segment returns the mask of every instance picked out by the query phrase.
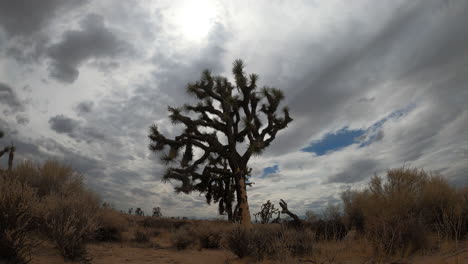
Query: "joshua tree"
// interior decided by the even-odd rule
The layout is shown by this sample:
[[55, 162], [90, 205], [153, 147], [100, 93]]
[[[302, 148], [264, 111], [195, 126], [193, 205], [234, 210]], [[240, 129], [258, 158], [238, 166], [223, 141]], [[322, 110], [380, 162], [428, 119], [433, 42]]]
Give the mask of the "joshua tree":
[[286, 214], [290, 217], [292, 218], [291, 224], [295, 227], [299, 228], [302, 227], [303, 227], [303, 223], [298, 216], [290, 211], [286, 202], [282, 199], [280, 199], [280, 203], [279, 203], [282, 209], [281, 213]]
[[161, 209], [160, 207], [154, 207], [153, 210], [152, 216], [155, 217], [160, 217], [162, 216]]
[[144, 211], [140, 208], [136, 208], [135, 213], [135, 215], [142, 216], [144, 216]]
[[278, 216], [271, 222], [279, 222], [281, 213], [279, 209], [275, 208], [274, 204], [272, 204], [269, 199], [268, 201], [261, 206], [261, 210], [258, 213], [254, 214], [254, 215], [256, 222], [258, 222], [257, 215], [260, 219], [260, 223], [265, 224], [271, 223], [270, 222], [272, 218], [275, 213]]
[[[169, 117], [174, 124], [181, 124], [185, 127], [184, 131], [173, 139], [167, 138], [160, 133], [156, 125], [151, 125], [149, 134], [151, 150], [157, 152], [165, 152], [161, 159], [169, 165], [162, 180], [179, 180], [182, 184], [175, 188], [177, 192], [189, 193], [193, 191], [216, 194], [220, 197], [219, 201], [223, 204], [230, 199], [230, 188], [234, 188], [236, 193], [238, 213], [242, 225], [248, 229], [252, 226], [247, 198], [246, 188], [251, 170], [248, 166], [248, 162], [253, 155], [259, 155], [275, 139], [277, 132], [285, 128], [292, 120], [287, 107], [283, 109], [284, 116], [280, 118], [277, 112], [280, 103], [284, 98], [282, 91], [278, 89], [266, 87], [262, 89], [257, 88], [258, 75], [254, 74], [247, 76], [244, 72], [244, 63], [240, 60], [235, 60], [232, 71], [235, 79], [235, 85], [222, 76], [215, 77], [206, 69], [202, 74], [201, 80], [188, 85], [187, 89], [188, 93], [195, 96], [199, 102], [195, 105], [185, 105], [179, 108], [175, 107], [168, 107]], [[213, 183], [217, 186], [223, 186], [220, 192], [212, 192]], [[182, 157], [178, 158], [180, 152], [183, 152]], [[229, 195], [220, 195], [223, 191]], [[177, 161], [178, 165], [170, 165]]]
[[131, 215], [133, 212], [133, 208], [129, 208], [128, 210], [128, 214]]

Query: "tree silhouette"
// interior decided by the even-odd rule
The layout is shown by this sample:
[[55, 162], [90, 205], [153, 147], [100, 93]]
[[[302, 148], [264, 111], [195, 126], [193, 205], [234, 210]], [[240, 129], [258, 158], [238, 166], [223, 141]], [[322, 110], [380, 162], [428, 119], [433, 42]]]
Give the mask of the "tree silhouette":
[[[193, 106], [187, 104], [182, 107], [168, 107], [169, 117], [173, 124], [181, 124], [185, 127], [184, 131], [173, 139], [167, 138], [160, 133], [156, 125], [151, 125], [149, 134], [150, 142], [149, 149], [155, 152], [163, 152], [161, 159], [169, 166], [162, 180], [176, 180], [181, 182], [180, 186], [175, 187], [176, 192], [188, 193], [195, 191], [206, 193], [208, 203], [214, 195], [223, 206], [231, 199], [231, 188], [234, 188], [237, 200], [237, 214], [240, 218], [241, 225], [249, 229], [252, 225], [247, 198], [246, 188], [251, 170], [248, 166], [248, 162], [253, 155], [260, 155], [271, 143], [275, 139], [277, 132], [287, 127], [288, 123], [292, 121], [287, 106], [283, 110], [283, 117], [278, 116], [277, 111], [280, 103], [285, 97], [280, 89], [265, 87], [261, 89], [257, 88], [258, 75], [254, 74], [247, 76], [244, 72], [244, 63], [240, 60], [235, 60], [232, 71], [235, 79], [235, 84], [230, 83], [225, 77], [211, 75], [210, 71], [204, 70], [200, 80], [187, 86], [187, 92], [197, 98], [199, 102]], [[178, 158], [181, 151], [183, 156]], [[212, 189], [217, 188], [218, 192]]]
[[155, 217], [162, 217], [162, 215], [161, 208], [159, 207], [154, 207], [153, 210], [152, 216]]
[[[8, 166], [8, 170], [10, 171], [12, 170], [14, 155], [14, 151], [15, 153], [16, 149], [13, 145], [13, 144], [9, 147], [4, 147], [4, 149], [2, 150], [0, 150], [0, 157], [1, 157], [6, 153], [8, 152], [9, 153]], [[0, 130], [0, 137], [1, 139], [4, 135], [4, 132]]]
[[140, 216], [144, 216], [145, 215], [143, 210], [142, 209], [138, 207], [137, 209], [136, 207], [135, 214], [135, 215]]

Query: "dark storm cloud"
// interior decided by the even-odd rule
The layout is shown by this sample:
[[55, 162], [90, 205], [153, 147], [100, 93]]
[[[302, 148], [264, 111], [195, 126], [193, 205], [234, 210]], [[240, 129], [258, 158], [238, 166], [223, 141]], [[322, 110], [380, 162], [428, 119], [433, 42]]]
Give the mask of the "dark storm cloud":
[[80, 102], [77, 106], [76, 104], [75, 110], [78, 115], [81, 115], [89, 113], [93, 110], [94, 103], [91, 101], [82, 101], [84, 102]]
[[58, 116], [51, 117], [48, 122], [49, 124], [51, 129], [58, 133], [62, 133], [67, 134], [71, 136], [74, 134], [80, 125], [81, 124], [77, 121], [73, 119], [67, 117], [63, 115], [56, 115]]
[[71, 149], [54, 140], [54, 139], [42, 137], [37, 139], [25, 138], [20, 135], [17, 130], [13, 129], [14, 126], [0, 119], [0, 127], [5, 133], [5, 137], [1, 139], [2, 144], [13, 142], [16, 148], [15, 160], [29, 159], [35, 162], [43, 162], [49, 159], [58, 160], [70, 165], [78, 171], [82, 173], [93, 174], [98, 171], [103, 171], [104, 167], [100, 163], [98, 159], [92, 158], [75, 152]]
[[[129, 182], [133, 180], [139, 181], [141, 178], [139, 173], [133, 171], [118, 169], [120, 170], [116, 170], [111, 173], [109, 178], [111, 182], [120, 185], [128, 185]], [[119, 159], [114, 158], [113, 161], [118, 161]]]
[[[465, 58], [468, 48], [468, 28], [464, 25], [468, 24], [468, 17], [463, 15], [468, 9], [468, 2], [464, 1], [460, 2], [454, 1], [446, 4], [442, 1], [421, 1], [404, 4], [392, 18], [378, 33], [368, 39], [352, 38], [347, 40], [351, 45], [340, 45], [339, 36], [335, 37], [337, 41], [329, 44], [336, 47], [333, 53], [327, 54], [314, 64], [304, 62], [313, 60], [307, 56], [303, 56], [297, 63], [308, 69], [298, 81], [294, 81], [287, 87], [302, 87], [293, 97], [289, 97], [286, 91], [286, 102], [291, 108], [291, 113], [295, 121], [291, 124], [291, 128], [286, 131], [288, 140], [279, 139], [272, 146], [269, 153], [282, 154], [298, 149], [312, 136], [332, 122], [344, 119], [355, 101], [367, 102], [360, 107], [352, 106], [365, 114], [369, 107], [375, 107], [384, 99], [379, 97], [378, 86], [384, 82], [397, 80], [451, 63], [461, 56]], [[371, 100], [364, 100], [366, 92], [373, 92], [377, 96], [370, 96]], [[430, 77], [431, 80], [444, 79], [445, 75], [435, 75]], [[421, 90], [425, 87], [415, 86]]]
[[154, 192], [148, 191], [144, 189], [140, 188], [134, 188], [130, 191], [133, 195], [138, 196], [140, 196], [146, 198], [147, 198], [158, 195]]
[[117, 144], [112, 138], [107, 136], [95, 127], [88, 126], [77, 120], [71, 118], [64, 115], [56, 115], [58, 116], [51, 117], [48, 122], [51, 129], [58, 133], [65, 134], [70, 137], [78, 141], [84, 141], [88, 143], [95, 142], [95, 141], [103, 143], [107, 142], [111, 142]]
[[61, 42], [55, 44], [48, 48], [48, 54], [51, 60], [50, 71], [50, 76], [60, 81], [68, 83], [74, 82], [79, 77], [79, 72], [78, 68], [84, 63], [93, 59], [110, 59], [115, 57], [128, 51], [130, 47], [128, 43], [121, 39], [106, 26], [102, 16], [95, 14], [90, 14], [81, 21], [81, 30], [72, 30], [66, 31], [63, 35]]
[[21, 114], [17, 114], [19, 115], [16, 115], [16, 120], [17, 124], [21, 125], [25, 125], [29, 123], [29, 117], [25, 115]]
[[11, 115], [15, 116], [16, 123], [19, 125], [25, 125], [29, 123], [29, 119], [28, 114], [24, 113], [26, 109], [27, 100], [21, 100], [18, 95], [13, 88], [6, 84], [0, 82], [0, 106], [3, 110], [2, 114], [7, 117]]
[[0, 82], [0, 105], [3, 105], [8, 107], [11, 111], [15, 113], [17, 112], [24, 111], [25, 106], [24, 106], [22, 101], [19, 98], [17, 94], [13, 89], [13, 88], [6, 84]]
[[44, 27], [54, 18], [56, 14], [70, 8], [86, 3], [88, 0], [39, 0], [41, 1], [33, 0], [0, 0], [0, 25], [10, 36], [24, 35], [28, 35], [36, 33]]
[[342, 172], [335, 175], [329, 178], [328, 181], [330, 183], [334, 183], [338, 182], [343, 183], [353, 183], [361, 181], [368, 178], [374, 174], [378, 168], [379, 162], [372, 160], [369, 159], [365, 160], [359, 160], [348, 164]]

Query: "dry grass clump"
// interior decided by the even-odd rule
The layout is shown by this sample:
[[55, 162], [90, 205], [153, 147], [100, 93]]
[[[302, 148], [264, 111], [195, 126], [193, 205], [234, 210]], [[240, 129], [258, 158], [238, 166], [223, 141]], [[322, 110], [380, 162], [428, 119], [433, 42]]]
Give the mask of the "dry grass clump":
[[287, 228], [284, 226], [274, 224], [268, 225], [255, 225], [253, 230], [246, 230], [239, 226], [230, 231], [226, 236], [227, 247], [236, 255], [241, 258], [246, 257], [252, 257], [258, 261], [265, 259], [280, 260], [284, 260], [291, 257], [304, 256], [312, 254], [313, 250], [312, 244], [313, 234], [308, 230]]
[[300, 257], [307, 256], [313, 253], [313, 245], [312, 241], [313, 233], [308, 230], [297, 230], [291, 229], [283, 231], [284, 235], [283, 240], [285, 240], [285, 244], [288, 252], [295, 257]]
[[252, 255], [252, 246], [247, 242], [251, 242], [250, 241], [249, 231], [246, 230], [238, 226], [226, 235], [227, 246], [232, 252], [240, 258], [246, 257], [247, 256]]
[[193, 234], [199, 242], [200, 248], [213, 249], [217, 249], [222, 247], [222, 243], [223, 235], [226, 229], [230, 227], [228, 222], [204, 221], [194, 221], [191, 230], [193, 230]]
[[43, 229], [45, 233], [56, 245], [63, 257], [68, 260], [75, 260], [86, 261], [88, 260], [85, 248], [85, 241], [93, 237], [94, 233], [98, 226], [98, 214], [99, 204], [97, 199], [92, 193], [83, 191], [78, 193], [73, 193], [66, 195], [60, 194], [50, 195], [44, 199], [43, 220]]
[[145, 216], [147, 217], [141, 217], [141, 220], [138, 221], [139, 225], [146, 228], [155, 228], [160, 229], [169, 230], [173, 232], [188, 224], [188, 221], [174, 219], [159, 217]]
[[137, 229], [134, 233], [132, 241], [139, 243], [148, 243], [150, 240], [148, 234], [143, 230]]
[[4, 260], [10, 263], [27, 263], [29, 260], [30, 251], [34, 243], [28, 235], [34, 226], [34, 221], [36, 213], [34, 209], [37, 204], [37, 199], [35, 191], [30, 187], [22, 183], [5, 173], [0, 176], [0, 260]]
[[196, 240], [194, 236], [192, 231], [187, 228], [182, 228], [178, 230], [177, 230], [174, 235], [172, 239], [173, 244], [178, 250], [182, 250], [186, 249], [195, 244]]
[[98, 215], [98, 227], [93, 238], [98, 241], [109, 242], [122, 242], [122, 233], [128, 229], [128, 221], [126, 217], [121, 213], [111, 208], [100, 208]]
[[206, 230], [202, 230], [196, 233], [199, 240], [200, 246], [202, 248], [213, 249], [217, 249], [221, 247], [222, 233], [222, 232], [215, 230], [210, 229]]

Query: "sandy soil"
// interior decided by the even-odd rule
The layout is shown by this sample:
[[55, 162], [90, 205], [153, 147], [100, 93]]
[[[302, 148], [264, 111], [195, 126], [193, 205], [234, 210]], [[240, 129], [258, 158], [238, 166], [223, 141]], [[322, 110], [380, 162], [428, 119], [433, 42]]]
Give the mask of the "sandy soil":
[[[87, 247], [89, 254], [93, 259], [92, 263], [99, 264], [130, 263], [138, 264], [143, 263], [170, 263], [174, 264], [189, 263], [199, 264], [218, 263], [226, 263], [237, 258], [233, 254], [225, 250], [212, 250], [204, 249], [200, 251], [191, 249], [179, 251], [172, 249], [162, 249], [158, 248], [133, 246], [116, 243], [100, 243], [98, 244], [91, 244]], [[63, 259], [58, 253], [54, 246], [48, 243], [43, 243], [40, 247], [35, 250], [30, 263], [35, 264], [54, 264], [65, 263]]]
[[[87, 246], [89, 254], [93, 259], [92, 263], [99, 264], [130, 263], [138, 264], [151, 263], [160, 263], [181, 264], [185, 263], [202, 264], [218, 263], [223, 264], [239, 264], [254, 263], [253, 259], [239, 259], [233, 254], [226, 250], [213, 250], [205, 249], [201, 250], [191, 249], [178, 251], [174, 249], [164, 248], [150, 244], [146, 245], [113, 243], [95, 243]], [[343, 251], [338, 247], [327, 246], [327, 251], [323, 247], [317, 256], [308, 258], [294, 259], [290, 259], [283, 263], [312, 263], [319, 264], [334, 263], [351, 264], [364, 263], [419, 264], [459, 264], [468, 263], [468, 249], [452, 250], [448, 252], [425, 256], [416, 256], [412, 258], [402, 259], [385, 260], [381, 262], [376, 262], [370, 258], [361, 255], [359, 252], [347, 250]], [[35, 250], [31, 264], [58, 264], [65, 263], [52, 244], [45, 242]], [[282, 263], [266, 260], [260, 263]]]

